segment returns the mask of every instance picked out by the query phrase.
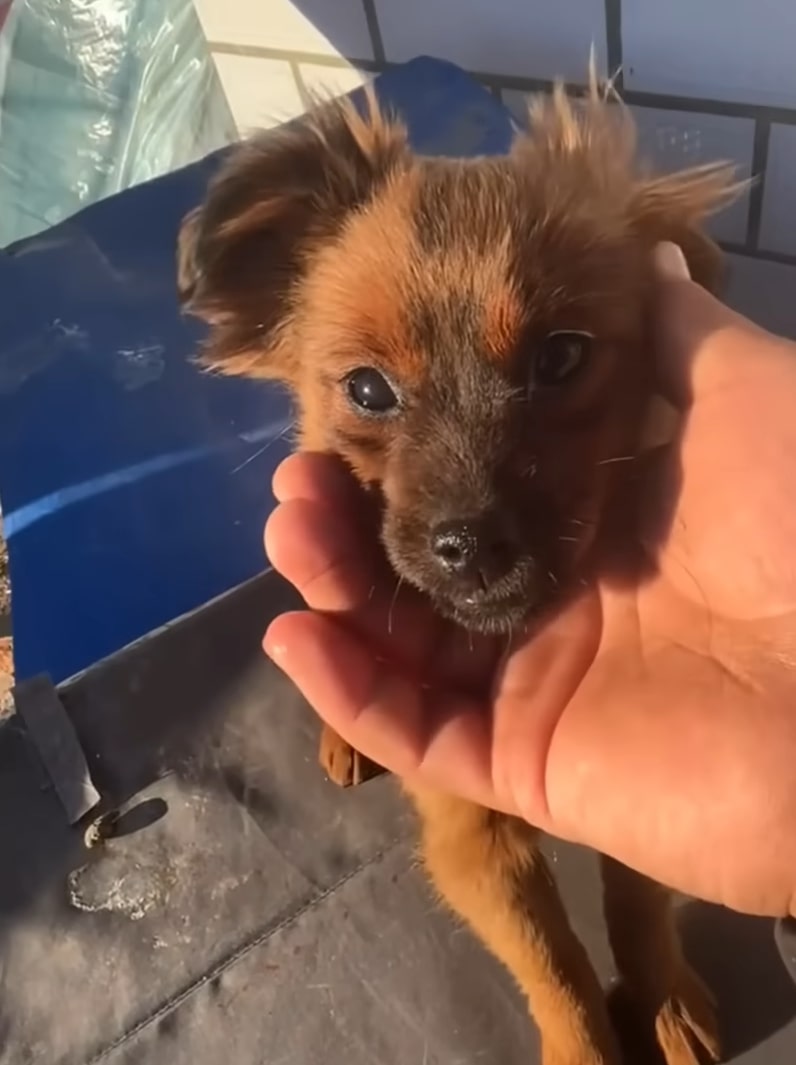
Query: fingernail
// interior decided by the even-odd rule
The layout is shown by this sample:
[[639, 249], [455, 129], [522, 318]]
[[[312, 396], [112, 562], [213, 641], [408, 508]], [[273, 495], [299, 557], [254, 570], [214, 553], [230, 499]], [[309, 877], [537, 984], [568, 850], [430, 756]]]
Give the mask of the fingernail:
[[690, 280], [691, 276], [687, 262], [682, 250], [677, 244], [670, 242], [663, 242], [658, 244], [654, 250], [654, 260], [657, 271], [663, 277], [670, 280]]
[[270, 628], [266, 632], [262, 643], [263, 649], [267, 656], [276, 662], [284, 658], [286, 651], [286, 645], [276, 637], [272, 635]]
[[672, 442], [678, 433], [682, 419], [680, 414], [672, 404], [661, 395], [655, 395], [650, 402], [640, 444], [640, 450], [645, 451], [664, 446]]

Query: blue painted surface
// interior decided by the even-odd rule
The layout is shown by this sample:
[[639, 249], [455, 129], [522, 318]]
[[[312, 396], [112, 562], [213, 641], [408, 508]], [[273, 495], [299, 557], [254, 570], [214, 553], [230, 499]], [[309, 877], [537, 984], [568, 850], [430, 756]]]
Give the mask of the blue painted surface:
[[[42, 671], [59, 681], [262, 570], [262, 527], [272, 504], [270, 476], [289, 446], [281, 435], [291, 422], [287, 399], [272, 386], [203, 376], [191, 362], [203, 327], [179, 316], [174, 279], [174, 247], [180, 219], [200, 198], [219, 155], [195, 165], [96, 204], [65, 223], [0, 253], [0, 490], [11, 563], [16, 667], [20, 680]], [[497, 154], [506, 151], [512, 138], [511, 119], [502, 105], [456, 66], [421, 57], [385, 73], [375, 83], [380, 97], [405, 116], [416, 151], [439, 155]]]

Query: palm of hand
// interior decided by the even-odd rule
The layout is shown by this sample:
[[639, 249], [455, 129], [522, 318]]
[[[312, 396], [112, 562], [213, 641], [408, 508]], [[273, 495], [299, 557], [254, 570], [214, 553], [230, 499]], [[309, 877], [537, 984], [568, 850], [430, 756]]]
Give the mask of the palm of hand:
[[[669, 478], [678, 498], [667, 534], [656, 555], [658, 574], [632, 591], [600, 588], [600, 645], [576, 692], [562, 712], [547, 752], [544, 795], [552, 825], [561, 834], [580, 837], [663, 880], [742, 908], [769, 913], [788, 912], [792, 883], [786, 870], [793, 857], [793, 841], [782, 833], [783, 811], [796, 807], [793, 767], [796, 753], [792, 715], [793, 663], [796, 659], [796, 590], [793, 492], [796, 467], [796, 428], [787, 412], [776, 407], [796, 389], [792, 356], [780, 365], [771, 364], [771, 377], [725, 376], [715, 391], [703, 391], [690, 412]], [[760, 408], [776, 423], [776, 432], [767, 435]]]
[[[425, 603], [394, 584], [375, 558], [367, 562], [367, 537], [339, 517], [352, 511], [332, 490], [330, 470], [299, 457], [284, 478], [291, 483], [269, 525], [269, 555], [318, 613], [286, 616], [275, 622], [266, 644], [328, 722], [364, 753], [404, 776], [422, 775], [426, 783], [523, 816], [558, 836], [581, 840], [671, 885], [754, 912], [788, 912], [796, 850], [788, 810], [796, 809], [796, 731], [792, 726], [796, 578], [793, 573], [794, 514], [789, 487], [796, 464], [796, 428], [786, 407], [796, 388], [791, 355], [748, 381], [725, 373], [715, 388], [703, 388], [688, 417], [671, 484], [677, 503], [664, 540], [656, 549], [657, 575], [631, 590], [597, 583], [537, 634], [507, 651], [505, 641], [472, 639], [435, 617]], [[332, 623], [327, 612], [345, 615], [345, 627]], [[755, 427], [756, 405], [767, 413]]]

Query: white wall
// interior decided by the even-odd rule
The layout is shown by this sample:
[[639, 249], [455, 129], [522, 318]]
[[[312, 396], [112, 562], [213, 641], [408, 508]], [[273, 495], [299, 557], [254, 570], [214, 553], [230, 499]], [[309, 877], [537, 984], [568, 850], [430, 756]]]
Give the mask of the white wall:
[[603, 72], [622, 67], [622, 88], [638, 117], [643, 152], [668, 168], [723, 157], [737, 162], [740, 175], [766, 174], [751, 194], [717, 221], [715, 234], [736, 249], [773, 258], [796, 259], [796, 0], [195, 0], [240, 130], [272, 125], [304, 111], [308, 89], [348, 91], [371, 72], [422, 53], [447, 58], [473, 72], [519, 113], [525, 93], [556, 77], [582, 83], [593, 43]]

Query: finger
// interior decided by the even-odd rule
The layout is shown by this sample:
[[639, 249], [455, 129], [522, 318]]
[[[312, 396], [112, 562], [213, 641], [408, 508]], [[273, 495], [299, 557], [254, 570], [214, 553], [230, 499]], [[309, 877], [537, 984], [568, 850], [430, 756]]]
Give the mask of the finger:
[[471, 639], [461, 630], [442, 621], [424, 598], [396, 578], [378, 549], [378, 545], [368, 541], [362, 532], [326, 504], [296, 497], [280, 505], [268, 519], [265, 535], [267, 555], [275, 569], [294, 585], [309, 607], [317, 611], [349, 614], [348, 622], [395, 661], [463, 686], [486, 684], [496, 657], [496, 641]]
[[656, 248], [654, 257], [655, 269], [659, 280], [654, 317], [658, 382], [667, 397], [680, 406], [686, 406], [696, 397], [731, 383], [753, 361], [758, 358], [757, 349], [750, 352], [750, 343], [770, 345], [780, 343], [776, 339], [730, 308], [691, 280], [682, 251], [678, 246], [665, 241]]
[[496, 803], [491, 774], [491, 724], [486, 707], [470, 699], [423, 687], [415, 678], [377, 659], [371, 646], [333, 619], [308, 612], [283, 615], [272, 623], [263, 642], [267, 654], [287, 674], [313, 708], [332, 729], [364, 755], [408, 781], [422, 778], [423, 783], [489, 806]]
[[279, 464], [273, 475], [272, 489], [277, 501], [282, 502], [297, 498], [312, 500], [338, 506], [358, 508], [364, 504], [365, 494], [343, 462], [337, 456], [315, 452], [298, 452], [289, 456]]
[[274, 475], [274, 493], [281, 502], [265, 524], [265, 552], [276, 569], [295, 586], [312, 608], [323, 611], [353, 611], [367, 609], [371, 621], [375, 621], [374, 611], [388, 627], [404, 628], [408, 620], [404, 615], [407, 609], [417, 610], [419, 604], [409, 588], [401, 588], [385, 559], [370, 515], [360, 521], [365, 494], [341, 462], [333, 456], [316, 453], [304, 453], [291, 456], [282, 463]]
[[390, 634], [394, 628], [399, 641], [404, 634], [415, 637], [419, 627], [426, 631], [432, 621], [431, 610], [409, 589], [397, 589], [397, 580], [390, 572], [376, 545], [367, 541], [358, 528], [326, 503], [294, 498], [280, 505], [268, 518], [265, 534], [266, 550], [273, 567], [293, 584], [312, 609], [324, 612], [346, 612], [357, 616], [351, 619], [374, 635]]
[[372, 595], [376, 578], [376, 561], [372, 549], [364, 543], [355, 526], [338, 517], [338, 512], [327, 505], [299, 497], [290, 499], [276, 508], [267, 520], [264, 537], [267, 557], [276, 570], [292, 584], [312, 608], [324, 611], [348, 611], [363, 607]]
[[591, 667], [599, 647], [601, 630], [601, 604], [595, 590], [589, 590], [545, 624], [526, 644], [507, 657], [494, 698], [493, 746], [496, 753], [494, 765], [495, 788], [500, 793], [508, 794], [524, 818], [539, 828], [547, 829], [550, 822], [548, 799], [548, 761], [552, 742], [561, 717]]
[[[434, 615], [428, 601], [393, 573], [378, 542], [379, 515], [374, 504], [338, 456], [306, 451], [286, 458], [274, 474], [274, 495], [284, 503], [300, 499], [326, 507], [325, 513], [309, 511], [275, 512], [266, 527], [266, 554], [278, 557], [274, 567], [297, 587], [311, 607], [325, 611], [358, 611], [355, 623], [369, 636], [377, 635], [416, 668], [422, 664], [437, 677], [465, 686], [486, 684], [500, 648], [498, 639], [476, 637]], [[314, 556], [302, 558], [305, 549]]]

